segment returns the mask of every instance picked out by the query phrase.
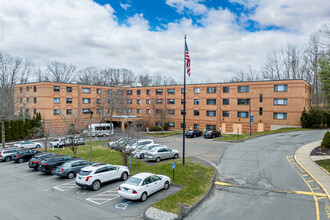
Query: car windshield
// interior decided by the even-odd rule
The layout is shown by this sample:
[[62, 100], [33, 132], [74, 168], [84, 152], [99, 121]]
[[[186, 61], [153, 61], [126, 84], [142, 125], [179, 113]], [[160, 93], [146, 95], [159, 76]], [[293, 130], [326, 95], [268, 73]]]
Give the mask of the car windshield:
[[69, 162], [66, 162], [59, 166], [62, 167], [66, 167], [71, 164], [71, 161], [67, 161]]
[[149, 149], [150, 152], [154, 152], [158, 149], [156, 148], [149, 148]]
[[192, 131], [188, 131], [187, 134], [191, 134], [195, 132]]
[[131, 140], [129, 143], [129, 145], [133, 145], [138, 141], [136, 140]]
[[80, 176], [85, 176], [89, 175], [92, 171], [85, 171], [81, 170], [79, 173]]
[[124, 183], [130, 185], [138, 186], [142, 180], [142, 179], [137, 178], [133, 177], [130, 178]]
[[206, 134], [211, 134], [213, 132], [211, 131], [207, 131]]

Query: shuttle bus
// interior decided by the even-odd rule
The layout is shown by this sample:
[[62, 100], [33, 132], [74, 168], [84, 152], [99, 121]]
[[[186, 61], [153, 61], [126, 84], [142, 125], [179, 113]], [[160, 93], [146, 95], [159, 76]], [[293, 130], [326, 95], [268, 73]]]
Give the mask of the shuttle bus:
[[90, 133], [90, 128], [91, 130], [91, 134], [94, 138], [94, 136], [106, 136], [113, 135], [113, 132], [114, 128], [112, 123], [96, 123], [98, 124], [94, 124], [88, 125], [88, 127], [83, 133], [87, 135], [89, 135]]

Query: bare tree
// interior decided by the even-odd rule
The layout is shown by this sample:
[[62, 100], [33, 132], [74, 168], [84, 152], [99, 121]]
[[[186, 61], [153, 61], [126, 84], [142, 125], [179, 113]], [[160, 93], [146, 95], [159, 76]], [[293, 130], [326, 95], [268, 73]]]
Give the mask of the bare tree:
[[100, 75], [100, 71], [95, 67], [88, 67], [86, 68], [79, 71], [78, 70], [77, 81], [79, 84], [88, 85], [101, 85], [103, 80], [102, 81], [102, 77]]
[[102, 69], [101, 73], [103, 81], [103, 85], [106, 86], [114, 86], [122, 84], [125, 85], [129, 85], [135, 82], [135, 77], [132, 71], [131, 71], [127, 69], [118, 69], [111, 68], [103, 70]]
[[74, 65], [61, 62], [54, 61], [47, 66], [48, 72], [50, 75], [49, 79], [53, 82], [65, 83], [69, 83], [74, 79], [76, 71], [76, 67]]
[[[160, 123], [161, 132], [163, 133], [164, 129], [165, 123], [167, 123], [168, 117], [168, 110], [166, 100], [161, 99], [163, 98], [154, 97], [152, 98], [151, 99], [151, 106], [153, 113], [153, 117], [156, 121], [156, 122]], [[165, 103], [162, 102], [165, 101]]]
[[137, 80], [143, 87], [147, 86], [151, 86], [152, 84], [152, 78], [147, 74], [142, 74], [138, 76]]
[[58, 135], [58, 133], [56, 127], [49, 121], [41, 121], [41, 126], [32, 128], [32, 131], [34, 134], [36, 138], [40, 138], [45, 148], [45, 152], [49, 151], [48, 150], [48, 146], [50, 137], [53, 137]]

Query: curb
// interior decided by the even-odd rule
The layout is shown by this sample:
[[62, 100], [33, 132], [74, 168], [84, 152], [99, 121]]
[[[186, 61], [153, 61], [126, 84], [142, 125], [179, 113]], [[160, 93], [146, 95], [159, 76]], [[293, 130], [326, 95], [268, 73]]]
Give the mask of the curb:
[[[297, 163], [307, 174], [311, 176], [311, 177], [321, 188], [326, 195], [329, 201], [330, 201], [330, 197], [329, 193], [318, 179], [309, 171], [301, 164], [297, 158], [296, 152], [297, 154], [297, 152], [300, 148], [295, 152], [294, 158]], [[312, 162], [315, 164], [315, 163], [313, 160]], [[317, 167], [320, 167], [317, 165], [316, 163]], [[314, 141], [313, 143], [315, 143]]]

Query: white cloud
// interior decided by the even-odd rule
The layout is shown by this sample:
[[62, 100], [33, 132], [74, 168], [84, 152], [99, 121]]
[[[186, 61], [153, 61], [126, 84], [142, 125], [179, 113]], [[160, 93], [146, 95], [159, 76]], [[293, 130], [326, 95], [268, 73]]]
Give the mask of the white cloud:
[[256, 70], [263, 63], [268, 52], [293, 43], [300, 45], [307, 42], [308, 35], [317, 29], [319, 25], [327, 22], [329, 17], [325, 10], [320, 8], [319, 4], [314, 2], [309, 11], [304, 11], [298, 3], [296, 10], [294, 5], [289, 5], [291, 11], [296, 11], [298, 15], [292, 15], [285, 10], [281, 11], [277, 6], [260, 6], [272, 12], [281, 14], [278, 19], [262, 18], [262, 13], [257, 11], [255, 18], [263, 24], [273, 23], [287, 25], [300, 31], [293, 31], [287, 32], [279, 30], [262, 31], [252, 33], [246, 31], [236, 24], [237, 17], [228, 10], [218, 9], [210, 9], [205, 12], [200, 22], [203, 26], [195, 26], [191, 20], [185, 18], [167, 25], [167, 29], [156, 32], [149, 30], [149, 22], [145, 19], [143, 14], [137, 14], [128, 18], [125, 25], [119, 25], [111, 5], [101, 6], [90, 0], [54, 0], [50, 1], [42, 0], [23, 1], [19, 0], [0, 0], [0, 16], [2, 20], [1, 35], [1, 47], [3, 51], [14, 55], [29, 59], [37, 65], [45, 66], [54, 60], [71, 63], [81, 68], [89, 66], [95, 66], [101, 68], [126, 68], [132, 70], [135, 74], [146, 73], [152, 74], [159, 73], [173, 77], [179, 81], [183, 81], [183, 65], [184, 33], [188, 36], [187, 40], [192, 62], [192, 75], [189, 80], [196, 82], [211, 79], [215, 81], [222, 81], [228, 79], [241, 69], [245, 69], [249, 66]]
[[166, 4], [172, 7], [176, 8], [177, 12], [180, 13], [181, 13], [186, 10], [192, 11], [195, 15], [198, 15], [203, 14], [207, 12], [207, 7], [204, 5], [199, 3], [199, 2], [203, 2], [203, 0], [166, 0]]
[[124, 4], [120, 3], [120, 6], [124, 9], [126, 10], [130, 7], [132, 6], [128, 4]]

